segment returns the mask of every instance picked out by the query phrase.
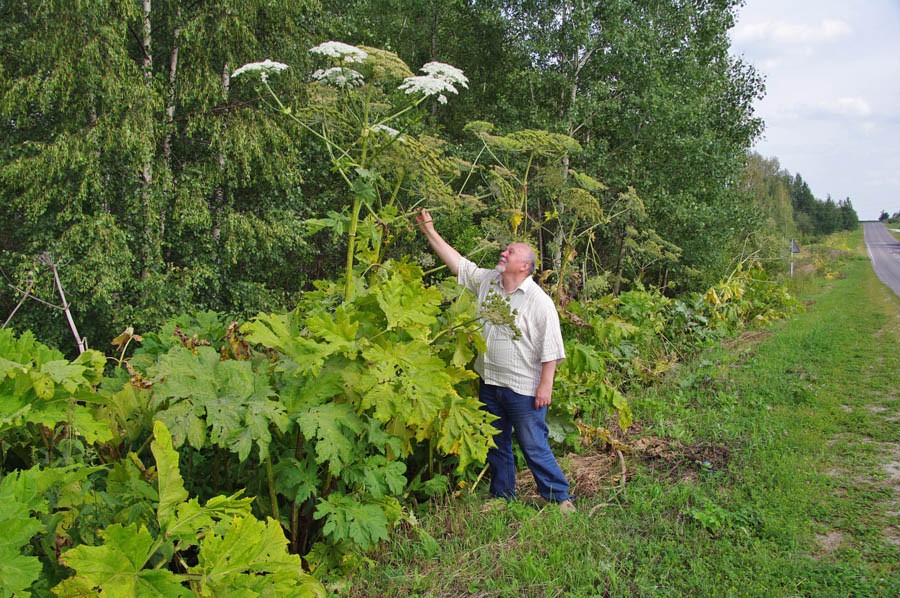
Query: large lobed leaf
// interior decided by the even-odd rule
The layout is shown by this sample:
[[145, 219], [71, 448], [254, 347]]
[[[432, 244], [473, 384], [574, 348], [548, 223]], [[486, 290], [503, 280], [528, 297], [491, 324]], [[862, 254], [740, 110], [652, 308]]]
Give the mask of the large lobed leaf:
[[201, 346], [192, 351], [182, 347], [172, 347], [150, 371], [155, 377], [163, 379], [154, 385], [154, 402], [161, 409], [156, 416], [170, 427], [175, 446], [180, 446], [185, 442], [198, 449], [209, 443], [234, 451], [242, 462], [247, 459], [254, 445], [258, 447], [261, 459], [266, 459], [271, 438], [271, 425], [285, 431], [288, 421], [284, 406], [271, 399], [274, 395], [267, 374], [256, 371], [251, 361], [223, 360], [212, 347]]

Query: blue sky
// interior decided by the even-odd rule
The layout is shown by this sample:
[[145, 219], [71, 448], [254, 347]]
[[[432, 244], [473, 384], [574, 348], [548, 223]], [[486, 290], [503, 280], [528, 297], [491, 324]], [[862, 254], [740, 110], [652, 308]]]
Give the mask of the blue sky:
[[803, 176], [816, 198], [840, 200], [849, 197], [861, 220], [875, 220], [883, 210], [891, 214], [900, 210], [900, 0], [749, 0], [737, 13], [737, 25], [731, 32], [733, 54], [754, 65], [765, 78], [766, 97], [755, 105], [757, 113], [766, 123], [766, 130], [753, 149], [765, 157], [777, 159], [784, 170]]

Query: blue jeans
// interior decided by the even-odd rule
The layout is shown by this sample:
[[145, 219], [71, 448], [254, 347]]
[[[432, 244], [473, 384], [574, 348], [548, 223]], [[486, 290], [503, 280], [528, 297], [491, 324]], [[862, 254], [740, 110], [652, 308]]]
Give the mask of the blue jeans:
[[497, 447], [489, 449], [487, 459], [491, 475], [490, 493], [496, 497], [515, 498], [516, 465], [512, 447], [512, 435], [513, 431], [535, 480], [540, 495], [549, 501], [560, 502], [573, 498], [569, 493], [569, 485], [550, 448], [548, 439], [549, 433], [545, 420], [548, 408], [535, 409], [534, 397], [518, 394], [507, 388], [487, 384], [481, 381], [479, 398], [487, 411], [500, 418], [492, 423], [498, 429], [494, 439]]

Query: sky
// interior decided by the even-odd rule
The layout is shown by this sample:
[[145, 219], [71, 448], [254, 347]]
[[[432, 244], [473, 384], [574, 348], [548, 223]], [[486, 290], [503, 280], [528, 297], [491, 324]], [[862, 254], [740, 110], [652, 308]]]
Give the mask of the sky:
[[900, 211], [900, 0], [748, 0], [737, 12], [737, 23], [731, 31], [732, 54], [753, 65], [765, 78], [766, 96], [755, 104], [756, 115], [765, 121], [765, 131], [753, 149], [764, 157], [777, 159], [782, 169], [802, 177], [816, 198], [838, 201], [849, 198], [860, 220], [876, 220], [883, 210], [889, 214]]

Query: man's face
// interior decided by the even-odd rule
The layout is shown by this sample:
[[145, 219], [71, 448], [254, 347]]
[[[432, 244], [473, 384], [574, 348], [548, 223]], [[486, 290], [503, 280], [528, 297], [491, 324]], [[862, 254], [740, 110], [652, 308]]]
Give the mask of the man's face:
[[496, 268], [498, 272], [503, 273], [507, 272], [514, 273], [528, 272], [530, 265], [528, 259], [530, 252], [527, 246], [520, 243], [512, 243], [505, 250], [501, 252]]

